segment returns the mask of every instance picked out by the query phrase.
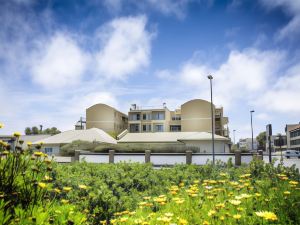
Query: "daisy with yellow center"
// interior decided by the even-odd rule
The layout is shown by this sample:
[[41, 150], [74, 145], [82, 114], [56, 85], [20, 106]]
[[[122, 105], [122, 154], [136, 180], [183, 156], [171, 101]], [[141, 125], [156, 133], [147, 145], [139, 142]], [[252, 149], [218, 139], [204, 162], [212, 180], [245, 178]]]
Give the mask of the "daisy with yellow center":
[[63, 191], [68, 192], [72, 190], [72, 188], [70, 187], [63, 187]]
[[19, 138], [21, 135], [21, 133], [19, 132], [14, 132], [13, 135], [14, 137]]
[[276, 215], [272, 212], [266, 211], [258, 211], [260, 212], [255, 212], [256, 215], [263, 218], [267, 220], [276, 221], [278, 219]]
[[237, 220], [238, 220], [242, 217], [241, 216], [240, 214], [237, 214], [233, 215], [233, 218]]
[[241, 201], [239, 200], [229, 200], [229, 202], [233, 205], [237, 206], [241, 204]]
[[47, 184], [46, 186], [46, 183], [40, 182], [39, 181], [38, 186], [43, 189], [46, 188]]
[[87, 186], [85, 185], [78, 185], [80, 189], [86, 190], [87, 188]]

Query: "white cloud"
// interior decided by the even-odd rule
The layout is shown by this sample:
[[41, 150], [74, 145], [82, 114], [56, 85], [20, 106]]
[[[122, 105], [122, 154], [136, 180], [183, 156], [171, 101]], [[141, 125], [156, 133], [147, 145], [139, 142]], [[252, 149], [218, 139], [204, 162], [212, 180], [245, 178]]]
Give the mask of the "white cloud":
[[203, 85], [203, 82], [205, 82], [207, 76], [211, 70], [204, 65], [198, 65], [190, 62], [186, 62], [188, 63], [184, 64], [180, 72], [180, 78], [187, 84], [193, 86]]
[[141, 16], [137, 17], [125, 17], [116, 19], [107, 24], [101, 30], [100, 37], [102, 38], [103, 48], [96, 56], [98, 73], [107, 78], [122, 79], [133, 73], [140, 71], [143, 68], [148, 66], [150, 62], [151, 46], [151, 39], [153, 34], [146, 30], [146, 26], [147, 20], [145, 16]]
[[198, 96], [208, 99], [209, 97], [209, 83], [207, 77], [208, 73], [213, 75], [214, 102], [218, 105], [229, 106], [238, 100], [242, 100], [246, 101], [256, 96], [260, 92], [264, 90], [269, 82], [275, 79], [274, 75], [280, 67], [280, 61], [284, 56], [284, 52], [272, 51], [261, 51], [251, 48], [253, 49], [247, 49], [243, 51], [231, 51], [227, 60], [217, 68], [212, 68], [200, 62], [189, 62], [185, 63], [179, 73], [179, 76], [184, 83], [194, 88], [195, 93], [198, 93]]
[[168, 70], [159, 70], [155, 72], [155, 76], [161, 79], [170, 80], [174, 78], [173, 74]]
[[123, 7], [135, 7], [140, 11], [146, 12], [150, 9], [154, 10], [163, 14], [163, 15], [170, 16], [176, 16], [176, 17], [181, 19], [185, 17], [188, 6], [192, 3], [198, 3], [208, 7], [212, 5], [213, 4], [213, 0], [145, 0], [141, 1], [131, 0], [104, 0], [104, 4], [111, 12], [116, 13], [121, 11]]
[[271, 88], [267, 89], [263, 96], [259, 98], [255, 101], [255, 104], [271, 112], [275, 112], [291, 114], [298, 115], [300, 112], [300, 107], [299, 103], [300, 95], [300, 90], [299, 86], [300, 82], [300, 64], [293, 66], [293, 67], [287, 71], [286, 75], [279, 78], [274, 84]]
[[112, 93], [105, 91], [101, 92], [94, 92], [83, 95], [74, 96], [74, 97], [70, 99], [69, 104], [66, 104], [63, 111], [67, 113], [65, 114], [72, 115], [70, 114], [76, 115], [80, 115], [85, 114], [85, 109], [95, 104], [101, 103], [109, 105], [118, 109], [119, 104], [116, 98]]
[[275, 8], [282, 7], [286, 12], [286, 13], [292, 17], [288, 24], [286, 26], [279, 30], [278, 37], [276, 39], [281, 40], [285, 38], [294, 38], [295, 33], [296, 34], [300, 34], [300, 1], [298, 0], [260, 0], [263, 6], [270, 10]]
[[66, 34], [62, 33], [58, 33], [49, 40], [49, 44], [45, 46], [45, 42], [41, 45], [37, 52], [35, 52], [30, 64], [32, 74], [32, 78], [34, 82], [41, 85], [47, 89], [58, 88], [64, 87], [76, 84], [80, 82], [82, 76], [85, 71], [87, 64], [88, 60], [88, 56], [84, 53], [78, 45], [75, 40], [74, 40]]

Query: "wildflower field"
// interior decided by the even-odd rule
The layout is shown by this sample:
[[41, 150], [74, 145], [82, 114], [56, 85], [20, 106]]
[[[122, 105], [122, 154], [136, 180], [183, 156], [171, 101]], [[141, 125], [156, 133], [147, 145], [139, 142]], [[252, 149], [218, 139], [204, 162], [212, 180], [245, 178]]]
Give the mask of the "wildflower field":
[[[19, 147], [12, 149], [4, 142], [0, 140], [0, 224], [136, 224], [242, 224], [300, 224], [300, 198], [299, 171], [294, 167], [286, 168], [281, 165], [265, 164], [261, 161], [253, 161], [250, 165], [246, 165], [236, 168], [230, 163], [218, 163], [214, 166], [209, 164], [203, 166], [185, 165], [178, 165], [171, 168], [154, 169], [151, 164], [120, 163], [116, 164], [98, 164], [82, 163], [60, 164], [55, 163], [46, 155], [40, 152], [40, 145], [33, 149], [29, 143], [28, 148], [24, 150]], [[19, 137], [18, 132], [14, 136]]]

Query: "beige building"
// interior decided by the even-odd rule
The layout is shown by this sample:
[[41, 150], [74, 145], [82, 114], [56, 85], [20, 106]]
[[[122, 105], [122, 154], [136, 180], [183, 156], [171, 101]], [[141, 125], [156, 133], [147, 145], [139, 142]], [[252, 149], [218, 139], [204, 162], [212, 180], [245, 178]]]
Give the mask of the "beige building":
[[128, 125], [128, 119], [127, 115], [105, 104], [96, 104], [86, 109], [86, 129], [94, 128], [98, 128], [103, 130], [106, 132], [115, 136], [127, 129]]
[[[128, 130], [130, 133], [153, 132], [211, 132], [211, 103], [207, 101], [199, 99], [195, 99], [185, 103], [178, 109], [171, 111], [167, 108], [165, 104], [161, 108], [151, 109], [142, 109], [133, 104], [128, 114], [129, 118], [128, 123]], [[223, 117], [223, 108], [214, 108], [214, 118], [215, 116], [214, 125], [215, 134], [227, 137], [229, 136], [227, 127], [225, 127], [228, 123], [228, 117]]]
[[289, 124], [291, 125], [286, 125], [287, 149], [291, 149], [300, 151], [300, 124]]

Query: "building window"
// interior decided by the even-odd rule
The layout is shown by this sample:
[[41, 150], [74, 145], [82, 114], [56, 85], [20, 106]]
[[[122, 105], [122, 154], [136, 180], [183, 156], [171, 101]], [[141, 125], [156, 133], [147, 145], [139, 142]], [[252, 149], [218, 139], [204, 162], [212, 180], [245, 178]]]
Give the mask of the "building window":
[[139, 124], [130, 124], [130, 132], [135, 133], [135, 132], [139, 132]]
[[290, 141], [291, 145], [300, 145], [300, 139], [296, 139], [298, 140], [292, 140]]
[[140, 114], [130, 114], [129, 119], [131, 121], [141, 120], [140, 119]]
[[143, 120], [151, 120], [151, 113], [145, 113], [147, 114], [143, 114]]
[[170, 131], [173, 132], [177, 132], [181, 131], [181, 126], [179, 125], [171, 125], [170, 127]]
[[154, 131], [157, 132], [163, 132], [164, 130], [164, 126], [160, 124], [158, 125], [154, 125]]
[[298, 130], [290, 132], [290, 136], [291, 138], [295, 137], [300, 136], [300, 130]]
[[181, 120], [181, 116], [174, 116], [173, 115], [172, 120]]
[[47, 147], [44, 149], [45, 153], [49, 155], [53, 153], [53, 148]]
[[165, 118], [165, 112], [153, 112], [152, 117], [153, 120], [164, 120]]
[[146, 124], [142, 125], [143, 130], [142, 128], [143, 132], [151, 132], [151, 124]]

